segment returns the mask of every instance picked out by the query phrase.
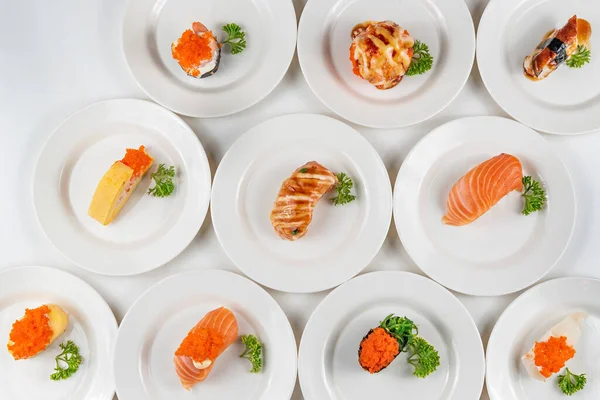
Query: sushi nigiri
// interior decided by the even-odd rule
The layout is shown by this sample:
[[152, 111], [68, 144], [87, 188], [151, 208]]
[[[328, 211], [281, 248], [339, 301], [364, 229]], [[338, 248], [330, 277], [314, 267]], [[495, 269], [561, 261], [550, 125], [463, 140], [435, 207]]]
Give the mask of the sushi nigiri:
[[224, 306], [207, 313], [189, 332], [176, 351], [174, 357], [175, 370], [184, 388], [188, 390], [196, 384], [205, 380], [213, 367], [217, 357], [225, 351], [238, 337], [238, 325], [234, 314]]
[[172, 43], [171, 49], [173, 58], [177, 61], [183, 70], [190, 76], [197, 78], [204, 78], [212, 75], [218, 71], [221, 54], [221, 45], [215, 36], [212, 31], [208, 30], [206, 26], [199, 22], [194, 22], [191, 29], [186, 30], [178, 40]]
[[522, 166], [519, 160], [514, 156], [502, 153], [480, 164], [472, 169], [457, 181], [450, 191], [447, 202], [447, 211], [442, 220], [444, 224], [458, 226], [469, 224], [488, 211], [506, 195], [514, 190], [522, 191], [523, 187], [522, 180]]
[[567, 361], [574, 357], [576, 351], [574, 347], [580, 339], [583, 327], [583, 323], [587, 316], [584, 312], [577, 312], [567, 317], [549, 330], [536, 342], [529, 352], [522, 357], [522, 362], [526, 370], [533, 378], [544, 381], [554, 374], [559, 372], [565, 365]]
[[56, 305], [52, 304], [46, 304], [34, 309], [26, 309], [24, 316], [13, 323], [10, 333], [7, 347], [9, 352], [15, 360], [31, 358], [43, 351], [66, 330], [68, 323], [68, 315], [63, 309]]
[[338, 180], [335, 174], [315, 161], [310, 161], [294, 171], [292, 175], [283, 182], [274, 204], [270, 217], [272, 225], [279, 236], [283, 239], [294, 241], [304, 236], [311, 222], [314, 208], [324, 194], [337, 185]]
[[126, 153], [123, 159], [112, 164], [109, 170], [104, 174], [95, 191], [87, 214], [105, 226], [114, 220], [135, 189], [137, 185], [153, 163], [153, 158], [146, 153], [144, 145], [137, 149], [126, 149]]
[[524, 59], [523, 66], [526, 75], [535, 80], [542, 80], [555, 70], [575, 53], [579, 45], [588, 46], [588, 42], [591, 35], [591, 26], [586, 20], [580, 19], [575, 15], [568, 20], [566, 25], [559, 29], [551, 31], [541, 43], [536, 48], [533, 52]]

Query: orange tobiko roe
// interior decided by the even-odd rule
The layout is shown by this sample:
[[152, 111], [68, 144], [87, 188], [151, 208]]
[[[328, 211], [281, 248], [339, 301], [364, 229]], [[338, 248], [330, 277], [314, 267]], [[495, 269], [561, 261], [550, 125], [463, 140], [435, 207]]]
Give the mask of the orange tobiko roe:
[[200, 72], [198, 68], [202, 61], [211, 59], [214, 54], [210, 45], [215, 39], [211, 31], [207, 31], [200, 36], [194, 33], [192, 30], [188, 29], [182, 35], [179, 39], [176, 46], [172, 46], [172, 57], [179, 62], [180, 66], [187, 72], [196, 78]]
[[359, 362], [362, 367], [372, 373], [378, 372], [389, 365], [399, 353], [399, 344], [397, 340], [392, 337], [382, 328], [378, 327], [373, 330], [361, 343], [359, 358]]
[[177, 356], [186, 356], [197, 362], [201, 362], [208, 359], [215, 360], [220, 354], [224, 346], [225, 337], [216, 330], [211, 328], [193, 328], [188, 334], [174, 354]]
[[139, 149], [126, 149], [126, 153], [121, 162], [129, 167], [134, 170], [133, 175], [134, 177], [138, 177], [144, 174], [150, 167], [154, 160], [145, 152], [145, 147], [141, 145]]
[[50, 311], [49, 306], [44, 305], [34, 309], [26, 309], [24, 317], [14, 322], [12, 329], [9, 335], [9, 343], [7, 346], [9, 351], [16, 360], [29, 358], [46, 349], [52, 337], [53, 333], [49, 325], [49, 319], [47, 315]]
[[535, 365], [541, 368], [540, 374], [547, 378], [553, 374], [559, 372], [564, 367], [566, 362], [574, 356], [576, 352], [575, 349], [567, 344], [565, 336], [557, 337], [553, 336], [544, 342], [535, 342], [534, 351], [535, 356], [534, 361]]

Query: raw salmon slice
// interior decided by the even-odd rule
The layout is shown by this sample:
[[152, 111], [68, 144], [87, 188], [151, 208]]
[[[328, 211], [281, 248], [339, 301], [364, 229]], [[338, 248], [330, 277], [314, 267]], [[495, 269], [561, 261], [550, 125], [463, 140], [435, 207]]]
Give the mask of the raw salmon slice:
[[238, 337], [238, 325], [234, 314], [224, 306], [207, 313], [188, 333], [175, 353], [174, 360], [175, 368], [183, 387], [188, 390], [196, 384], [205, 380], [212, 369], [216, 358], [226, 350]]
[[444, 224], [458, 226], [469, 224], [485, 213], [506, 195], [514, 190], [522, 191], [523, 187], [522, 180], [522, 165], [517, 158], [509, 154], [502, 153], [482, 163], [470, 170], [467, 174], [460, 178], [450, 191], [447, 202], [447, 211], [442, 220]]

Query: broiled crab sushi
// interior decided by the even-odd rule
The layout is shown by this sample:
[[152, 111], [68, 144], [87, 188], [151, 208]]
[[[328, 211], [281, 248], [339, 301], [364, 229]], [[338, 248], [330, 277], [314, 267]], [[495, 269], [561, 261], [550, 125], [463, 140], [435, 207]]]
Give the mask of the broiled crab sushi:
[[190, 76], [197, 78], [204, 78], [212, 75], [217, 72], [219, 65], [221, 54], [221, 45], [211, 31], [204, 25], [199, 22], [194, 22], [191, 29], [186, 30], [178, 40], [172, 43], [172, 56], [179, 64], [184, 71]]
[[577, 51], [578, 45], [589, 46], [589, 39], [591, 35], [591, 26], [586, 20], [580, 19], [575, 15], [568, 20], [566, 25], [561, 28], [551, 31], [540, 43], [533, 52], [524, 59], [523, 67], [525, 74], [535, 80], [541, 80], [545, 78], [554, 71]]
[[379, 372], [388, 366], [397, 356], [401, 351], [399, 342], [391, 334], [381, 327], [378, 327], [370, 330], [360, 343], [358, 352], [359, 362], [362, 368], [372, 374]]
[[379, 89], [389, 89], [397, 85], [406, 73], [411, 63], [413, 52], [414, 40], [408, 31], [391, 21], [376, 22], [368, 21], [354, 27], [351, 36], [353, 40], [350, 49], [350, 60], [352, 64], [354, 74], [366, 80]]

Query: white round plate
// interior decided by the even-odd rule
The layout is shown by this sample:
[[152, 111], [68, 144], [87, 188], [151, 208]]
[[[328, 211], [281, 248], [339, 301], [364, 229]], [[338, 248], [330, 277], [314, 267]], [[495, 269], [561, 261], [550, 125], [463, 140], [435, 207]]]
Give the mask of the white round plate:
[[542, 81], [532, 81], [525, 76], [523, 70], [523, 59], [535, 49], [547, 31], [564, 26], [569, 18], [575, 14], [591, 23], [592, 31], [600, 29], [600, 9], [597, 2], [586, 0], [529, 0], [491, 0], [481, 19], [477, 34], [477, 62], [483, 80], [487, 89], [496, 102], [510, 115], [521, 122], [539, 131], [556, 134], [574, 134], [590, 132], [600, 128], [600, 63], [594, 55], [594, 43], [597, 33], [591, 35], [592, 57], [590, 63], [579, 69], [574, 69], [563, 65]]
[[[387, 271], [371, 273], [357, 277], [336, 289], [324, 299], [311, 316], [304, 331], [300, 346], [298, 369], [301, 388], [305, 400], [349, 400], [389, 398], [392, 393], [400, 394], [398, 398], [442, 400], [478, 400], [482, 391], [485, 365], [483, 347], [477, 327], [462, 303], [447, 290], [429, 279], [412, 273]], [[357, 353], [361, 339], [390, 313], [411, 318], [419, 328], [419, 335], [433, 345], [440, 355], [440, 365], [436, 371], [424, 379], [414, 377], [404, 354], [399, 355], [391, 365], [377, 374], [369, 374], [359, 365]]]
[[[295, 11], [291, 0], [262, 1], [230, 0], [130, 0], [126, 12], [123, 28], [123, 48], [126, 60], [133, 75], [143, 90], [155, 101], [180, 114], [196, 117], [216, 117], [228, 115], [247, 109], [267, 96], [283, 78], [291, 62], [295, 49], [297, 28]], [[246, 32], [247, 47], [241, 54], [232, 55], [229, 46], [223, 46], [219, 70], [209, 78], [198, 79], [187, 76], [171, 54], [171, 45], [195, 21], [203, 22], [216, 36], [220, 42], [228, 37], [221, 29], [223, 25], [235, 22]]]
[[[519, 290], [534, 283], [550, 271], [562, 256], [570, 240], [575, 221], [576, 207], [574, 190], [569, 173], [551, 145], [538, 134], [525, 126], [511, 120], [497, 117], [472, 117], [452, 121], [435, 129], [419, 142], [405, 159], [398, 174], [394, 192], [394, 218], [401, 241], [412, 259], [429, 276], [450, 289], [473, 295], [501, 295]], [[441, 220], [445, 213], [448, 194], [453, 185], [473, 167], [501, 153], [509, 153], [520, 159], [525, 174], [541, 182], [546, 189], [548, 201], [544, 210], [525, 216], [521, 214], [524, 200], [518, 192], [510, 193], [488, 212], [471, 224], [459, 227], [444, 225]]]
[[[274, 299], [259, 286], [245, 278], [230, 272], [215, 270], [197, 270], [178, 274], [165, 279], [148, 289], [133, 305], [121, 323], [117, 340], [114, 359], [117, 394], [120, 400], [191, 399], [282, 400], [290, 398], [295, 384], [297, 364], [296, 342], [290, 325], [284, 313]], [[193, 387], [189, 392], [182, 387], [173, 364], [173, 354], [189, 331], [206, 313], [221, 306], [227, 307], [235, 314], [239, 327], [239, 334], [255, 334], [263, 344], [263, 370], [258, 373], [250, 373], [250, 362], [239, 357], [245, 346], [238, 340], [219, 357], [207, 379]]]
[[[309, 85], [318, 98], [334, 112], [351, 122], [375, 128], [393, 128], [414, 125], [433, 116], [445, 108], [461, 91], [471, 71], [475, 49], [475, 33], [470, 13], [463, 0], [321, 0], [307, 2], [300, 20], [298, 38], [298, 55], [302, 71]], [[366, 20], [391, 20], [408, 30], [413, 37], [427, 44], [434, 59], [433, 69], [423, 75], [406, 77], [394, 88], [387, 90], [379, 90], [366, 81], [354, 75], [349, 57], [352, 27]]]
[[[111, 367], [112, 353], [117, 334], [117, 323], [111, 310], [101, 296], [90, 286], [80, 279], [68, 273], [56, 269], [35, 266], [10, 268], [0, 271], [0, 336], [3, 346], [0, 356], [0, 391], [3, 399], [18, 400], [44, 399], [49, 400], [112, 400], [115, 390]], [[15, 361], [7, 351], [5, 345], [14, 322], [23, 316], [26, 308], [35, 308], [47, 303], [57, 304], [69, 314], [68, 329], [44, 351], [31, 359]], [[62, 352], [58, 345], [71, 339], [79, 348], [84, 361], [77, 372], [67, 380], [55, 381], [49, 379], [55, 368], [55, 357]]]
[[[259, 124], [237, 140], [223, 158], [215, 175], [211, 204], [213, 226], [223, 248], [233, 262], [248, 276], [261, 284], [277, 290], [292, 292], [315, 292], [333, 287], [349, 279], [365, 268], [379, 250], [388, 232], [391, 218], [391, 187], [388, 174], [380, 157], [370, 144], [357, 131], [334, 119], [319, 115], [297, 114], [278, 117]], [[317, 206], [306, 236], [294, 242], [281, 239], [271, 225], [270, 214], [282, 183], [299, 167], [313, 159], [336, 173], [345, 171], [353, 180], [355, 185], [353, 192], [357, 198], [354, 202], [341, 206], [333, 206], [329, 201], [335, 191], [325, 194]]]
[[558, 387], [555, 376], [543, 382], [530, 377], [521, 363], [521, 358], [546, 331], [571, 313], [581, 311], [590, 315], [585, 322], [581, 341], [575, 346], [577, 355], [566, 364], [575, 374], [586, 373], [587, 381], [585, 388], [572, 397], [581, 400], [597, 400], [600, 396], [600, 326], [600, 280], [572, 277], [556, 279], [539, 284], [518, 297], [504, 312], [498, 320], [489, 339], [487, 350], [486, 386], [491, 400], [563, 400], [567, 398]]
[[[210, 169], [204, 149], [193, 132], [180, 118], [156, 104], [143, 100], [121, 99], [96, 103], [73, 114], [54, 131], [42, 150], [35, 169], [33, 191], [34, 206], [40, 224], [52, 244], [67, 258], [81, 267], [97, 273], [111, 275], [131, 275], [145, 272], [165, 264], [186, 248], [198, 231], [206, 214], [210, 198]], [[98, 182], [113, 163], [124, 156], [126, 148], [137, 148], [143, 144], [154, 159], [154, 163], [116, 219], [107, 227], [88, 216], [87, 212]], [[175, 192], [164, 199], [145, 194], [153, 184], [150, 176], [162, 163], [176, 167]]]

